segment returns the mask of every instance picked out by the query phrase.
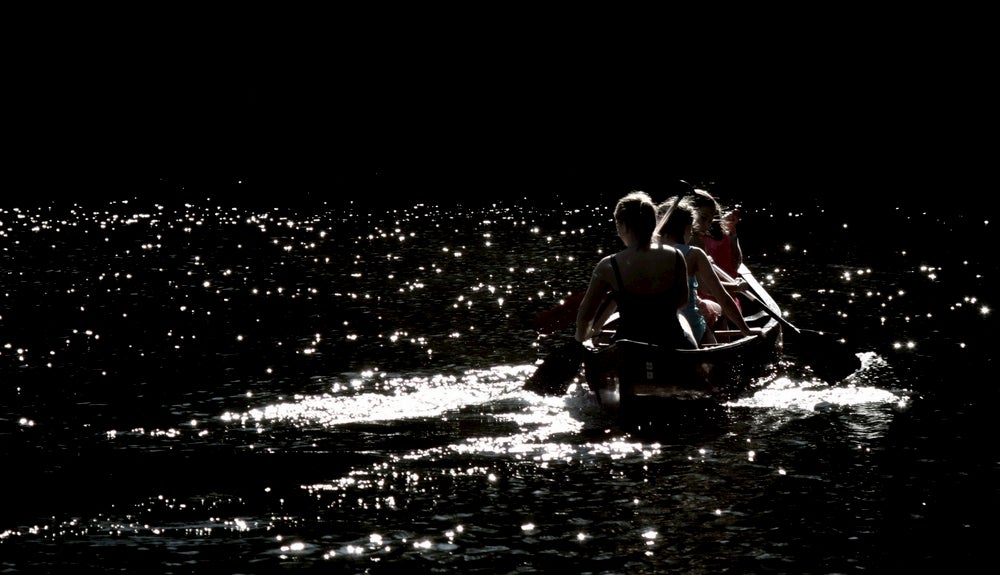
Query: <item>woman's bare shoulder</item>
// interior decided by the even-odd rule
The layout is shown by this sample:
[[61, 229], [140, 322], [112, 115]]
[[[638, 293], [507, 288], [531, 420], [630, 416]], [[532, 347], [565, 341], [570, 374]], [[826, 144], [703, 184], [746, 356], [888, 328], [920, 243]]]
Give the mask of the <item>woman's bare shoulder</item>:
[[610, 254], [602, 258], [598, 262], [597, 266], [611, 266], [612, 260], [619, 254], [615, 253], [616, 254]]
[[706, 251], [702, 248], [697, 246], [691, 246], [689, 252], [699, 259], [702, 258], [708, 259], [708, 255]]
[[595, 265], [593, 274], [597, 275], [603, 272], [610, 272], [612, 269], [611, 262], [614, 256], [614, 254], [601, 258]]

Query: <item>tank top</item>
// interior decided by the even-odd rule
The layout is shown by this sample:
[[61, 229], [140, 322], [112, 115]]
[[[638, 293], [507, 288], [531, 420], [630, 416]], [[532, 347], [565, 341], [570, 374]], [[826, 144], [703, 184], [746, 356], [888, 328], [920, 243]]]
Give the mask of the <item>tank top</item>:
[[[677, 303], [681, 283], [675, 279], [674, 284], [666, 290], [653, 293], [631, 293], [626, 290], [615, 255], [611, 257], [611, 263], [619, 289], [611, 291], [618, 308], [619, 322], [614, 339], [629, 339], [673, 348], [686, 349], [697, 349], [697, 343], [691, 340], [677, 317]], [[679, 261], [675, 269], [681, 270]], [[679, 260], [681, 256], [675, 253], [675, 257]]]
[[[733, 254], [732, 236], [723, 234], [722, 238], [717, 240], [706, 234], [702, 239], [705, 251], [716, 265], [730, 276], [734, 278], [738, 277]], [[705, 299], [716, 300], [711, 294], [706, 293], [702, 293], [698, 295]], [[738, 310], [742, 311], [742, 307], [739, 298], [735, 297], [733, 298]]]
[[720, 268], [732, 277], [736, 277], [737, 273], [734, 264], [732, 241], [730, 236], [725, 235], [720, 239], [716, 239], [706, 234], [702, 239], [705, 251]]

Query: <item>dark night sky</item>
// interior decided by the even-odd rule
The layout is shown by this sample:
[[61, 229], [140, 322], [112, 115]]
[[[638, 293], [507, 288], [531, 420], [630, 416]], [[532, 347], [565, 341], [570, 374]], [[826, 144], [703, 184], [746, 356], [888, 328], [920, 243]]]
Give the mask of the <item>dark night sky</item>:
[[8, 188], [40, 196], [163, 193], [162, 184], [208, 189], [243, 180], [243, 189], [372, 190], [432, 199], [452, 194], [526, 195], [594, 193], [638, 187], [648, 189], [675, 178], [727, 182], [730, 189], [793, 196], [804, 188], [871, 200], [877, 194], [935, 193], [956, 182], [979, 186], [991, 157], [975, 138], [990, 133], [996, 118], [984, 112], [992, 87], [966, 65], [917, 57], [908, 63], [877, 54], [848, 59], [833, 49], [814, 54], [803, 67], [778, 49], [689, 63], [676, 53], [635, 59], [601, 45], [558, 45], [532, 51], [509, 39], [485, 48], [428, 36], [416, 44], [389, 46], [371, 38], [364, 42], [339, 41], [336, 30], [287, 47], [263, 34], [244, 35], [200, 51], [180, 32], [141, 42], [144, 31], [136, 28], [129, 43], [91, 39], [77, 47], [63, 45], [32, 60], [18, 60], [11, 75], [7, 123]]

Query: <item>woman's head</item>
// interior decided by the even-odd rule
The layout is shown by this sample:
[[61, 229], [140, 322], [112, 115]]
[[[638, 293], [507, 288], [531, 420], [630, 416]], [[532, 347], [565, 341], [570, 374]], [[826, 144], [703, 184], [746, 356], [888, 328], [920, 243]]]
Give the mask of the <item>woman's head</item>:
[[653, 232], [657, 222], [656, 206], [651, 198], [645, 191], [632, 191], [618, 201], [615, 208], [614, 216], [620, 232], [627, 230], [633, 235], [639, 247], [648, 247], [652, 241]]
[[660, 205], [662, 216], [656, 230], [657, 236], [670, 236], [675, 241], [687, 242], [690, 238], [685, 235], [698, 229], [693, 205], [685, 198], [678, 202], [676, 197], [667, 200]]
[[697, 227], [701, 232], [709, 234], [720, 240], [723, 232], [721, 225], [721, 217], [722, 209], [718, 201], [711, 194], [704, 190], [700, 189], [694, 189], [694, 195], [687, 199], [694, 209], [697, 223]]

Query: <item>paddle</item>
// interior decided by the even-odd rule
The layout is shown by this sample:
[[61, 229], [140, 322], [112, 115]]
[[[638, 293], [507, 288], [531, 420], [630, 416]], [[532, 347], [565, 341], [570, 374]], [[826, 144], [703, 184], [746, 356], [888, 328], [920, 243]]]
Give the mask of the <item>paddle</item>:
[[579, 373], [583, 358], [584, 351], [583, 344], [570, 337], [563, 336], [554, 342], [552, 348], [525, 383], [524, 389], [541, 395], [558, 396], [565, 394], [569, 385], [574, 377]]
[[[782, 325], [783, 329], [787, 329], [796, 335], [800, 335], [802, 331], [785, 318], [778, 312], [770, 307], [767, 303], [763, 301], [756, 295], [755, 291], [743, 291], [743, 295], [749, 299], [758, 303], [766, 314], [778, 321]], [[748, 274], [740, 274], [749, 287], [749, 290], [763, 290], [754, 277]], [[732, 277], [713, 262], [712, 265], [717, 275], [724, 281], [732, 283], [736, 281]]]
[[587, 291], [582, 291], [572, 295], [562, 303], [540, 314], [533, 320], [532, 324], [535, 331], [542, 335], [550, 335], [560, 331], [565, 328], [575, 324], [577, 312], [582, 301]]
[[[858, 369], [861, 363], [857, 355], [848, 347], [844, 341], [831, 334], [819, 331], [798, 328], [785, 318], [758, 294], [766, 293], [754, 277], [747, 272], [740, 274], [748, 286], [747, 290], [740, 292], [743, 296], [760, 304], [762, 310], [781, 324], [784, 336], [793, 354], [801, 358], [820, 378], [829, 383], [837, 383]], [[712, 263], [718, 276], [725, 281], [736, 281], [717, 265]]]
[[[563, 395], [574, 378], [578, 375], [583, 360], [584, 346], [572, 336], [560, 336], [552, 340], [551, 349], [536, 370], [525, 383], [524, 389], [543, 395]], [[595, 317], [595, 323], [603, 324], [616, 308], [614, 298], [609, 296], [602, 303]], [[573, 302], [567, 301], [556, 308], [563, 308], [559, 313], [560, 317], [569, 316], [568, 308], [572, 307], [573, 322], [575, 326], [575, 312], [579, 307], [580, 301]], [[582, 300], [584, 291], [577, 300]], [[553, 324], [549, 323], [546, 327], [551, 328]]]

